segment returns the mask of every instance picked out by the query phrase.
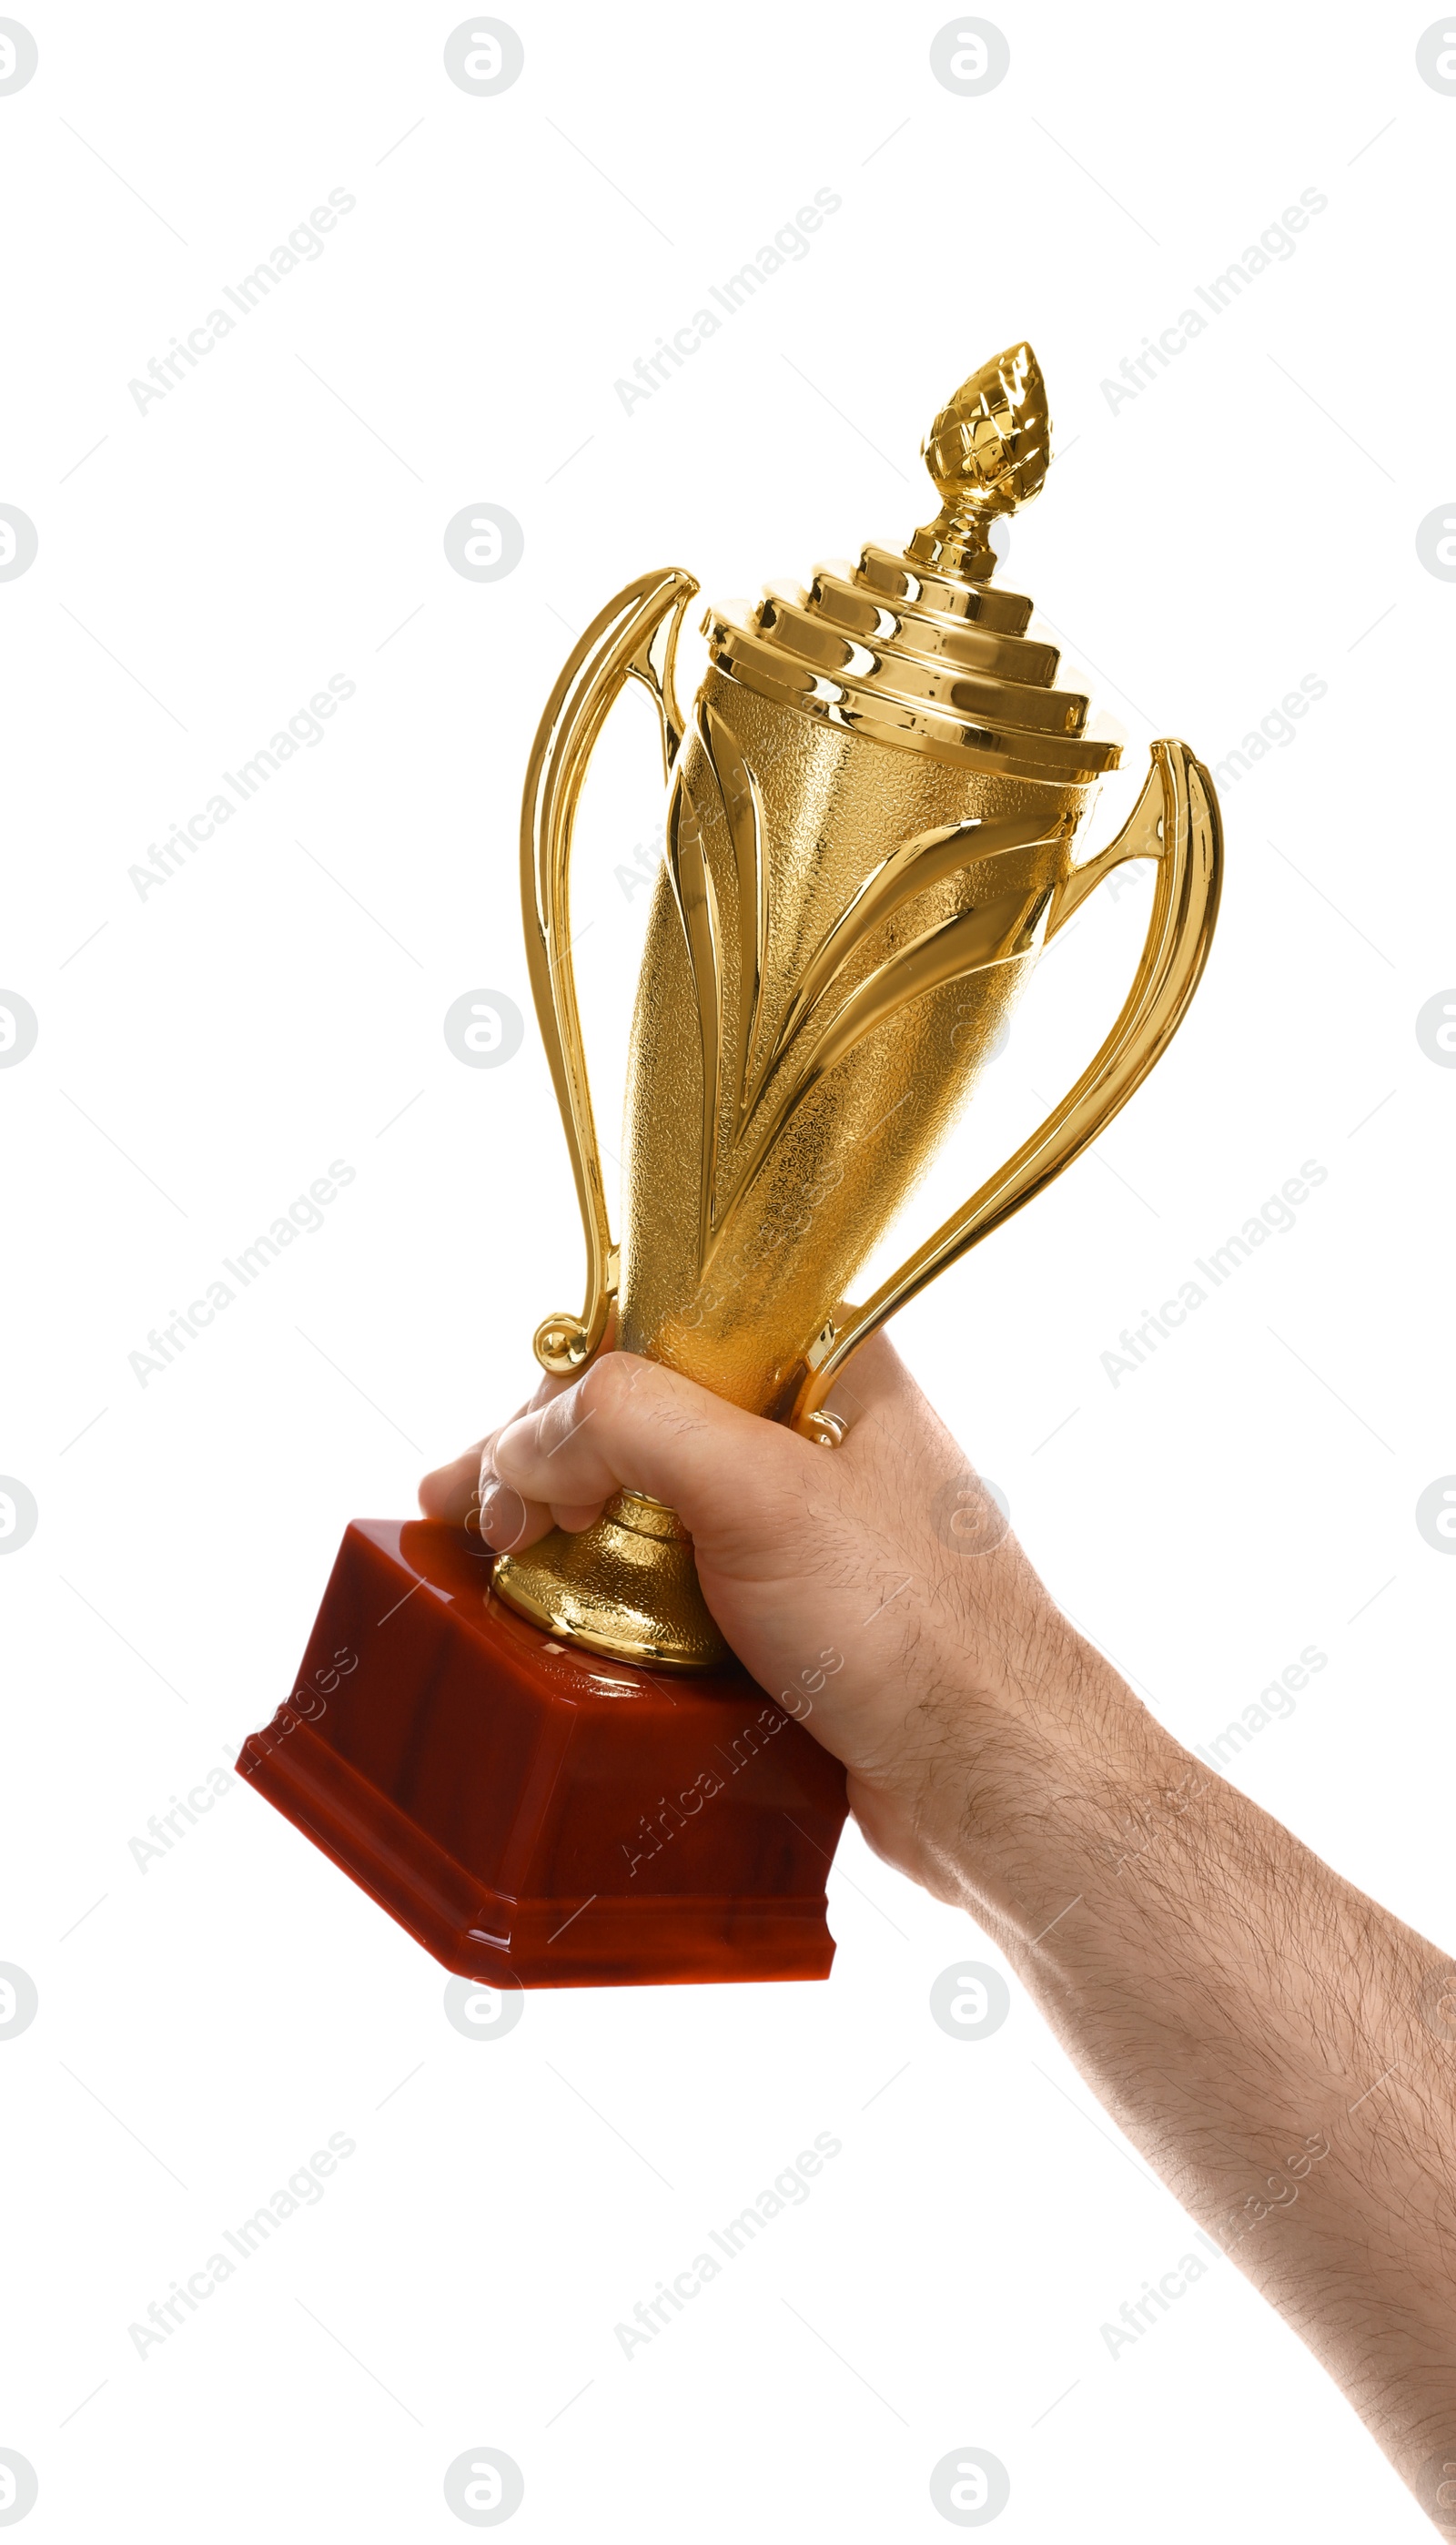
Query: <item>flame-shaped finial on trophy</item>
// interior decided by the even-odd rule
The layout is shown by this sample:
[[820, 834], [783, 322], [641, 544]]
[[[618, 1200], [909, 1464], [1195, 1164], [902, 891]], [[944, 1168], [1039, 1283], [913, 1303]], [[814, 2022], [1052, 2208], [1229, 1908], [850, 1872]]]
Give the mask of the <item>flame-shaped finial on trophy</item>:
[[923, 456], [944, 507], [936, 523], [918, 534], [947, 564], [958, 549], [957, 570], [976, 580], [972, 565], [991, 555], [983, 575], [995, 570], [987, 534], [992, 520], [1034, 498], [1043, 486], [1050, 457], [1050, 422], [1042, 373], [1029, 344], [1012, 347], [969, 376], [933, 420], [923, 446]]
[[[1218, 905], [1219, 822], [1208, 775], [1181, 742], [1158, 741], [1137, 806], [1111, 845], [1074, 864], [1075, 837], [1119, 745], [1090, 729], [1088, 697], [1056, 686], [1058, 648], [1030, 628], [1031, 601], [998, 588], [991, 526], [1042, 487], [1051, 438], [1041, 370], [1023, 343], [975, 371], [933, 419], [924, 453], [943, 509], [901, 549], [871, 545], [747, 607], [707, 612], [708, 668], [689, 706], [675, 686], [676, 639], [697, 585], [680, 568], [646, 575], [611, 601], [578, 644], [551, 697], [528, 764], [522, 822], [523, 904], [533, 991], [576, 1181], [588, 1261], [585, 1305], [537, 1329], [537, 1360], [569, 1376], [603, 1347], [614, 1306], [617, 1344], [834, 1449], [840, 1429], [824, 1401], [859, 1343], [1079, 1156], [1167, 1048], [1200, 977]], [[346, 1540], [303, 1671], [346, 1646], [364, 1656], [348, 1701], [247, 1745], [245, 1771], [454, 1970], [503, 1983], [823, 1975], [830, 1963], [822, 1875], [845, 1812], [842, 1771], [725, 1654], [678, 1516], [642, 1493], [620, 1492], [593, 1527], [499, 1557], [485, 1598], [481, 1552], [439, 1523], [357, 1523]], [[865, 1300], [854, 1298], [862, 1269], [956, 1122], [1042, 948], [1114, 865], [1134, 857], [1156, 867], [1149, 935], [1120, 1014], [1084, 1073], [1034, 1133]], [[669, 783], [665, 858], [647, 921], [628, 1071], [620, 1248], [607, 1206], [573, 971], [569, 871], [576, 805], [603, 718], [630, 680], [656, 700]]]

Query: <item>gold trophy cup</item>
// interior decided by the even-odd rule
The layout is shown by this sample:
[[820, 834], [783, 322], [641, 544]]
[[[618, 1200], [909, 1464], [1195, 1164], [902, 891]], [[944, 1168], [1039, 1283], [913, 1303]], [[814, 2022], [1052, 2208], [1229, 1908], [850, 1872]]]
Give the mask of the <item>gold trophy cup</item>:
[[[697, 584], [678, 568], [642, 577], [608, 605], [571, 655], [537, 730], [522, 808], [523, 897], [532, 987], [576, 1179], [589, 1262], [584, 1309], [547, 1318], [534, 1337], [537, 1360], [556, 1375], [579, 1371], [602, 1344], [615, 1300], [618, 1344], [833, 1447], [839, 1427], [822, 1402], [856, 1348], [899, 1307], [1070, 1165], [1134, 1092], [1173, 1035], [1203, 970], [1216, 915], [1222, 856], [1218, 806], [1207, 772], [1180, 741], [1159, 740], [1138, 804], [1112, 845], [1074, 864], [1074, 840], [1101, 776], [1119, 764], [1119, 745], [1088, 736], [1088, 698], [1056, 689], [1057, 649], [1027, 631], [1032, 603], [996, 587], [991, 524], [1039, 492], [1049, 459], [1049, 420], [1039, 366], [1023, 344], [975, 372], [934, 420], [923, 452], [943, 508], [901, 553], [869, 545], [857, 564], [819, 567], [807, 591], [770, 589], [753, 612], [708, 611], [709, 667], [689, 711], [677, 701], [676, 641]], [[1133, 858], [1157, 863], [1147, 943], [1121, 1013], [1089, 1067], [1033, 1135], [860, 1306], [846, 1303], [856, 1275], [962, 1109], [1041, 949], [1114, 867]], [[665, 857], [650, 913], [628, 1065], [621, 1250], [610, 1236], [573, 976], [569, 885], [574, 817], [592, 750], [611, 702], [634, 678], [657, 701], [669, 786]], [[688, 1536], [673, 1513], [643, 1493], [620, 1492], [594, 1526], [498, 1559], [493, 1580], [505, 1601], [569, 1644], [659, 1669], [709, 1669], [725, 1650], [696, 1583]]]

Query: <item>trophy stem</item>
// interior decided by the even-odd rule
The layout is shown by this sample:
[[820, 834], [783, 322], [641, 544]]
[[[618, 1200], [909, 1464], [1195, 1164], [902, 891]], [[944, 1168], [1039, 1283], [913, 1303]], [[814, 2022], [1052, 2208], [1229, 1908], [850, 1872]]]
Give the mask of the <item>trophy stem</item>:
[[615, 1659], [680, 1671], [703, 1670], [725, 1662], [729, 1651], [704, 1601], [693, 1564], [691, 1539], [675, 1513], [649, 1496], [624, 1490], [613, 1496], [595, 1524], [577, 1533], [557, 1529], [521, 1554], [504, 1553], [497, 1560], [492, 1585], [510, 1606], [536, 1623], [593, 1652]]

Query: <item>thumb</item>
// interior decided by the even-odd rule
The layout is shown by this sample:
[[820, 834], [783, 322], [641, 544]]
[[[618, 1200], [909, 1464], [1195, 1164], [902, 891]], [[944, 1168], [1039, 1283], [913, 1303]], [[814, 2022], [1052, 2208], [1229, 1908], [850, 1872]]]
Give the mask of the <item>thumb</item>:
[[496, 1467], [501, 1478], [526, 1500], [572, 1512], [593, 1511], [621, 1487], [647, 1494], [675, 1510], [693, 1538], [726, 1553], [731, 1542], [759, 1544], [774, 1524], [774, 1511], [790, 1504], [801, 1512], [805, 1482], [825, 1453], [820, 1447], [732, 1405], [678, 1373], [629, 1353], [614, 1352], [601, 1357], [576, 1384], [545, 1406], [526, 1412], [507, 1426], [496, 1442]]

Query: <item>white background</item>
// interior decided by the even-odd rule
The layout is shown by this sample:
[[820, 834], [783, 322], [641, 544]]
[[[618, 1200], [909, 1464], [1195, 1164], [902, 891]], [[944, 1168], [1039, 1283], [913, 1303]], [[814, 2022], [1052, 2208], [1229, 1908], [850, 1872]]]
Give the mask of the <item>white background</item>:
[[[1190, 2248], [1191, 2226], [1107, 2124], [1018, 1988], [994, 2039], [951, 2040], [929, 2016], [930, 1982], [982, 1938], [872, 1860], [850, 1831], [830, 1885], [837, 1967], [824, 1987], [544, 1993], [494, 2042], [446, 2024], [440, 1968], [241, 1784], [145, 1871], [128, 1844], [285, 1695], [345, 1520], [412, 1510], [415, 1480], [526, 1392], [535, 1322], [581, 1295], [571, 1185], [534, 1027], [509, 1068], [462, 1068], [441, 1033], [449, 1002], [482, 985], [528, 1005], [515, 879], [519, 790], [536, 717], [569, 643], [621, 582], [679, 561], [720, 599], [910, 530], [934, 508], [916, 454], [929, 418], [966, 370], [1024, 334], [1044, 364], [1061, 456], [1009, 560], [1129, 739], [1092, 828], [1104, 840], [1161, 732], [1218, 762], [1308, 674], [1329, 694], [1226, 793], [1229, 881], [1211, 969], [1173, 1051], [1090, 1159], [901, 1320], [897, 1338], [1060, 1597], [1186, 1741], [1206, 1742], [1311, 1642], [1329, 1665], [1232, 1772], [1336, 1866], [1452, 1946], [1450, 1566], [1415, 1529], [1416, 1495], [1456, 1465], [1449, 1386], [1449, 1128], [1456, 1079], [1417, 1048], [1416, 1013], [1454, 980], [1448, 692], [1453, 589], [1418, 563], [1416, 527], [1451, 496], [1448, 180], [1456, 108], [1415, 69], [1426, 10], [998, 7], [1011, 69], [989, 95], [948, 94], [928, 63], [941, 8], [512, 9], [526, 67], [504, 95], [465, 95], [442, 67], [453, 12], [264, 2], [245, 13], [29, 9], [40, 68], [0, 110], [9, 380], [0, 496], [37, 524], [38, 561], [0, 591], [8, 910], [0, 978], [39, 1014], [37, 1049], [0, 1079], [9, 1219], [3, 1468], [37, 1496], [40, 1526], [0, 1567], [7, 1616], [0, 1956], [35, 1978], [40, 2015], [0, 2051], [8, 2129], [1, 2440], [38, 2470], [34, 2535], [452, 2536], [443, 2471], [468, 2447], [504, 2448], [525, 2472], [520, 2536], [936, 2537], [930, 2467], [973, 2444], [1011, 2470], [999, 2534], [1359, 2539], [1430, 2532], [1334, 2387], [1225, 2261], [1114, 2361], [1097, 2329]], [[1092, 1047], [1133, 960], [1145, 894], [1095, 908], [1045, 965], [948, 1174], [947, 1200], [1008, 1149]], [[647, 710], [624, 716], [593, 790], [578, 908], [605, 1121], [646, 899], [614, 878], [661, 817]], [[630, 2361], [612, 2329], [822, 2130], [844, 2142], [807, 2200]], [[358, 2142], [323, 2197], [144, 2360], [126, 2332], [335, 2131]], [[127, 871], [336, 673], [358, 694], [218, 838], [143, 900]], [[1310, 1158], [1329, 1180], [1157, 1356], [1114, 1388], [1099, 1357]], [[357, 200], [313, 260], [144, 415], [126, 385], [338, 187]], [[186, 1355], [141, 1386], [127, 1356], [338, 1158], [357, 1180]], [[843, 198], [810, 249], [630, 415], [612, 386], [824, 187]], [[1114, 411], [1100, 385], [1310, 188], [1328, 208], [1168, 370]], [[480, 501], [518, 517], [525, 560], [490, 586], [450, 570], [444, 525]]]

